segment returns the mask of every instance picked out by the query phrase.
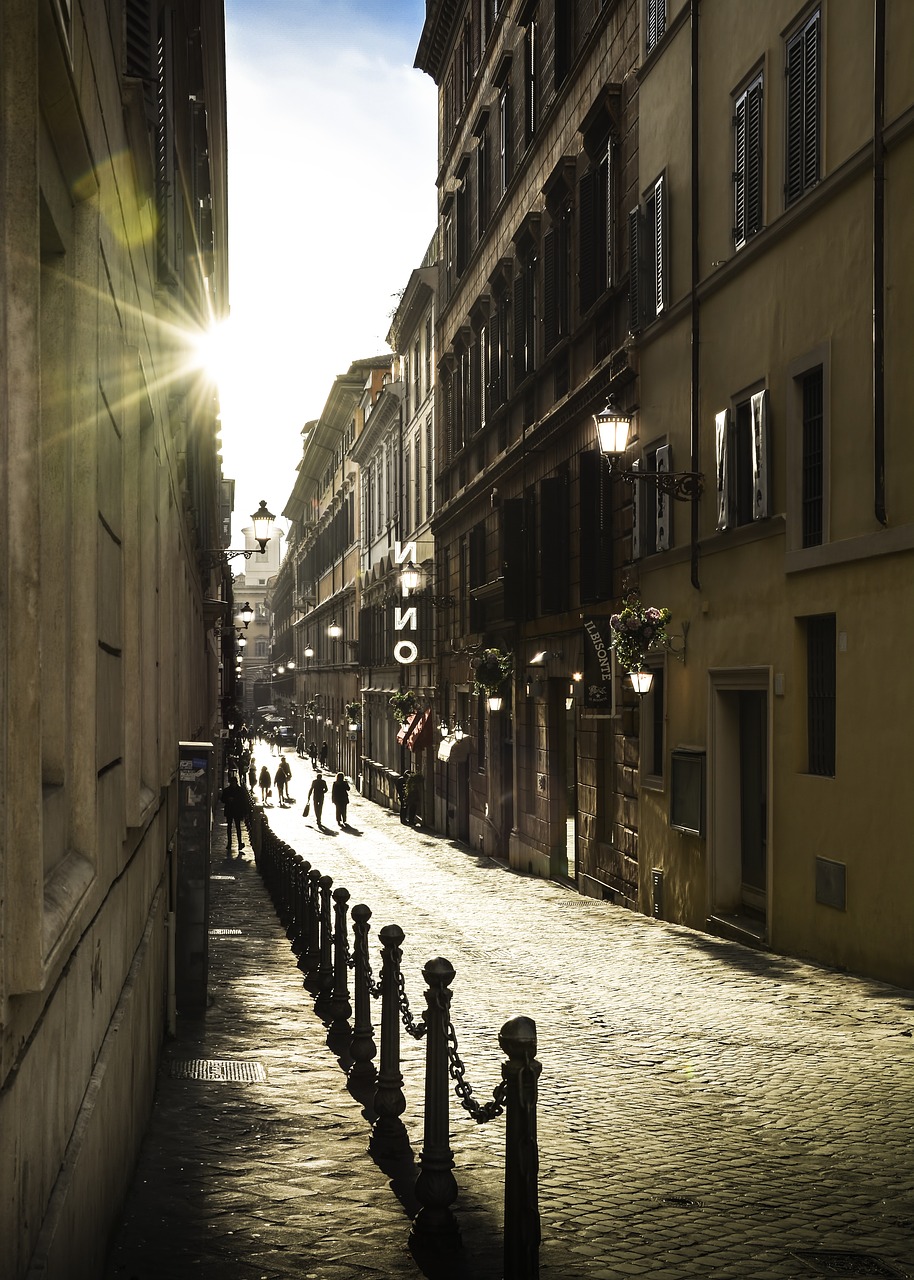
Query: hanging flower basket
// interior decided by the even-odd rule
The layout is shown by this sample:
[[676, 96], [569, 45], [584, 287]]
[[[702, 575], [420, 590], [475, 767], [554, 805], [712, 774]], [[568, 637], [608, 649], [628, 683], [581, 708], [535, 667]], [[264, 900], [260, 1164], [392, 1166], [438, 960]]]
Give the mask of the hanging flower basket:
[[514, 658], [513, 653], [491, 648], [484, 650], [474, 671], [474, 691], [477, 695], [489, 697], [504, 692], [511, 681], [514, 669]]
[[345, 715], [350, 723], [360, 724], [362, 717], [362, 707], [361, 702], [354, 702], [345, 704]]
[[613, 633], [613, 645], [619, 662], [626, 671], [638, 671], [642, 669], [648, 653], [653, 646], [665, 644], [667, 640], [666, 625], [670, 620], [671, 612], [668, 608], [645, 607], [636, 593], [632, 592], [624, 597], [622, 610], [610, 617], [610, 626]]
[[400, 690], [391, 695], [389, 702], [390, 708], [398, 722], [402, 723], [419, 710], [419, 703], [416, 694], [410, 690]]

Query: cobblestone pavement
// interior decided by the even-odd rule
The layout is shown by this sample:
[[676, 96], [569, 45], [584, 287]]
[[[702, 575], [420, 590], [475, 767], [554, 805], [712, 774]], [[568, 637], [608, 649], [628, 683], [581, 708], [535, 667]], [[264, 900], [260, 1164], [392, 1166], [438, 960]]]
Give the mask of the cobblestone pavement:
[[[355, 797], [347, 831], [318, 831], [300, 806], [266, 811], [275, 832], [372, 910], [372, 955], [377, 966], [377, 929], [394, 921], [404, 929], [403, 969], [413, 1010], [423, 1010], [421, 965], [440, 954], [454, 965], [452, 1017], [473, 1092], [483, 1101], [500, 1078], [499, 1028], [509, 1017], [524, 1013], [537, 1021], [542, 1072], [539, 1104], [541, 1273], [544, 1280], [687, 1280], [801, 1280], [818, 1275], [873, 1277], [914, 1275], [914, 993], [773, 956], [584, 898], [557, 884], [521, 876], [457, 843], [401, 825], [397, 816]], [[379, 1169], [367, 1154], [368, 1120], [349, 1092], [254, 867], [232, 863], [234, 880], [213, 880], [214, 927], [235, 924], [241, 936], [211, 939], [214, 1007], [196, 1030], [170, 1047], [168, 1055], [255, 1059], [266, 1065], [266, 1083], [220, 1085], [172, 1079], [164, 1069], [154, 1119], [121, 1234], [111, 1255], [108, 1280], [187, 1275], [343, 1278], [433, 1274], [407, 1253], [409, 1183]], [[478, 1127], [453, 1100], [451, 1124], [465, 1260], [453, 1266], [469, 1280], [497, 1280], [499, 1262], [504, 1119]], [[421, 1151], [423, 1047], [404, 1036], [405, 1119], [415, 1152]], [[293, 758], [293, 793], [304, 795], [311, 769]]]

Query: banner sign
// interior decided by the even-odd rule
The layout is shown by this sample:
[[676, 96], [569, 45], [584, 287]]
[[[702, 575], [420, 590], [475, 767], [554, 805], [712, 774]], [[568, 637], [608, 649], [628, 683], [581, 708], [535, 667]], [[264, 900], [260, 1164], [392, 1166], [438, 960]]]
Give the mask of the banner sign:
[[612, 639], [609, 617], [601, 618], [585, 618], [583, 625], [583, 677], [582, 704], [585, 709], [598, 710], [608, 710], [612, 703], [613, 664], [611, 647]]

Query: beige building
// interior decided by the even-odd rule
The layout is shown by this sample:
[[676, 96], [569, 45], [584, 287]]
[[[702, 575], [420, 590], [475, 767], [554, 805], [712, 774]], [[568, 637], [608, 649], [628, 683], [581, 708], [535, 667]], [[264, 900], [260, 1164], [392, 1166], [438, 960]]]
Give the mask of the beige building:
[[217, 450], [214, 396], [188, 368], [189, 338], [208, 317], [227, 313], [223, 8], [216, 0], [135, 3], [130, 0], [7, 0], [0, 8], [0, 146], [3, 198], [0, 202], [0, 632], [3, 654], [0, 684], [0, 1268], [5, 1276], [97, 1280], [151, 1104], [161, 1040], [174, 1009], [168, 974], [175, 904], [178, 743], [218, 734], [218, 650], [214, 634], [229, 584], [226, 570], [208, 550], [225, 545], [229, 513]]
[[642, 600], [672, 610], [671, 630], [684, 662], [667, 653], [656, 660], [659, 679], [642, 708], [639, 800], [640, 902], [671, 920], [760, 940], [773, 948], [909, 985], [914, 983], [914, 868], [903, 762], [914, 689], [905, 655], [914, 619], [914, 449], [907, 419], [914, 389], [911, 200], [914, 183], [914, 8], [906, 0], [751, 4], [669, 2], [638, 71], [638, 196], [629, 215], [640, 231], [641, 294], [633, 313], [639, 375], [628, 396], [636, 441], [628, 456], [643, 468], [702, 472], [705, 491], [696, 503], [642, 501], [635, 542]]

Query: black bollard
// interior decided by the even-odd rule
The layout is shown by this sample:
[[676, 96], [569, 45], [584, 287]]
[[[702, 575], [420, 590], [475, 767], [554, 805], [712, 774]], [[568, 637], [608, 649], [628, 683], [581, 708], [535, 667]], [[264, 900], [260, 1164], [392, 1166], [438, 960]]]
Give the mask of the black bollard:
[[293, 878], [295, 930], [292, 941], [292, 951], [299, 958], [307, 948], [307, 939], [309, 920], [307, 909], [308, 900], [307, 896], [308, 872], [310, 868], [310, 863], [299, 855], [296, 855]]
[[[308, 915], [309, 919], [308, 942], [308, 947], [302, 958], [304, 962], [302, 967], [307, 976], [316, 973], [320, 955], [320, 886], [321, 872], [316, 868], [312, 867], [308, 874]], [[310, 986], [310, 979], [306, 976], [304, 986]]]
[[351, 1030], [348, 1020], [352, 1014], [348, 985], [348, 930], [347, 926], [349, 891], [342, 886], [333, 890], [334, 914], [333, 945], [333, 978], [331, 994], [327, 1006], [328, 1013], [332, 1020], [329, 1029], [329, 1036], [345, 1038], [347, 1044]]
[[417, 1247], [452, 1248], [459, 1244], [460, 1232], [451, 1208], [459, 1190], [452, 1171], [454, 1166], [453, 1153], [449, 1145], [449, 1091], [448, 1035], [451, 995], [449, 987], [456, 973], [448, 960], [438, 957], [427, 962], [422, 971], [427, 984], [425, 1109], [423, 1146], [415, 1191], [421, 1206], [413, 1222], [411, 1239]]
[[332, 878], [324, 874], [318, 881], [320, 900], [319, 919], [320, 923], [319, 959], [316, 975], [316, 987], [315, 1010], [322, 1016], [327, 1010], [333, 989], [334, 977], [332, 952], [333, 948], [333, 926], [331, 900]]
[[357, 904], [351, 908], [354, 942], [354, 1019], [349, 1051], [352, 1061], [347, 1077], [353, 1081], [374, 1080], [376, 1073], [373, 1061], [376, 1051], [371, 1018], [371, 1001], [369, 967], [368, 935], [370, 927], [371, 910], [366, 904]]
[[517, 1017], [506, 1023], [499, 1034], [499, 1044], [510, 1060], [502, 1065], [502, 1077], [505, 1085], [506, 1137], [505, 1155], [504, 1280], [537, 1280], [539, 1273], [540, 1222], [538, 1196], [537, 1095], [542, 1065], [535, 1057], [537, 1046], [536, 1023], [527, 1017]]
[[381, 977], [382, 999], [380, 1059], [373, 1109], [377, 1118], [373, 1127], [369, 1150], [376, 1158], [394, 1159], [408, 1156], [411, 1150], [408, 1134], [401, 1118], [406, 1106], [400, 1063], [400, 1016], [399, 1003], [401, 946], [405, 936], [398, 924], [383, 926], [379, 933], [383, 957]]

